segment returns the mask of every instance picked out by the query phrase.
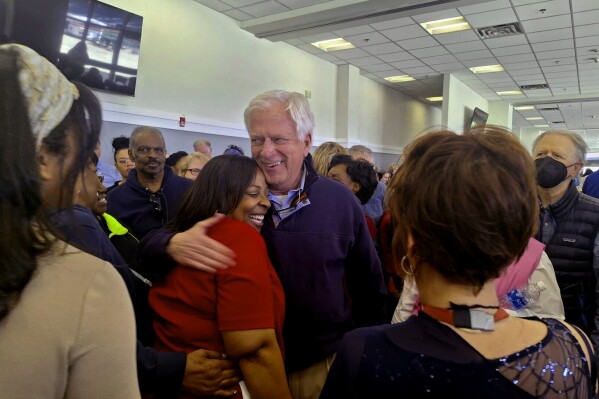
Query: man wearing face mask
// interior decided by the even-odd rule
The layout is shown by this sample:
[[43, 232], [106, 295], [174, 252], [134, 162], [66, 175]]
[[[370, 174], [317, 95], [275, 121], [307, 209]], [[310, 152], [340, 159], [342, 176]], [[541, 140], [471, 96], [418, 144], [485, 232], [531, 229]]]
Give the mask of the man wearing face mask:
[[592, 337], [595, 348], [599, 348], [599, 335], [597, 329], [599, 322], [596, 303], [597, 295], [597, 276], [599, 272], [599, 200], [578, 192], [573, 181], [583, 166], [588, 147], [582, 137], [575, 133], [566, 131], [548, 131], [538, 136], [533, 145], [533, 157], [535, 162], [540, 204], [540, 224], [537, 239], [546, 245], [545, 251], [553, 263], [565, 310], [566, 321], [579, 327]]

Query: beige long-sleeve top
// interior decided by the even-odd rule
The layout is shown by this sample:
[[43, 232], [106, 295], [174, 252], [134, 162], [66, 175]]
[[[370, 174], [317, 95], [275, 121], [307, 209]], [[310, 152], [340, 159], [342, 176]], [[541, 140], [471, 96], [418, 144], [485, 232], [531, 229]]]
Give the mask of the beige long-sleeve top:
[[0, 397], [11, 398], [135, 398], [140, 397], [136, 374], [136, 352], [135, 322], [131, 302], [124, 283], [116, 270], [108, 263], [60, 242], [50, 254], [39, 258], [36, 272], [24, 290], [17, 305], [0, 323]]

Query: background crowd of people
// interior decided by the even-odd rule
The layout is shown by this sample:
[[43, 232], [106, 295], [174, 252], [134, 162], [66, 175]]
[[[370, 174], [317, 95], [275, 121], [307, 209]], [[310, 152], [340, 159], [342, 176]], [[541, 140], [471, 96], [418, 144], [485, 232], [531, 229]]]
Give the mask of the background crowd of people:
[[325, 142], [311, 152], [315, 120], [305, 95], [274, 89], [251, 98], [243, 115], [251, 147], [249, 157], [234, 144], [215, 157], [209, 141], [196, 140], [193, 152], [170, 151], [160, 130], [144, 125], [112, 141], [114, 166], [100, 162], [101, 105], [85, 84], [69, 82], [52, 64], [25, 46], [0, 45], [0, 162], [2, 169], [0, 208], [0, 386], [7, 397], [165, 398], [180, 397], [284, 398], [489, 397], [593, 398], [597, 384], [595, 349], [598, 343], [599, 201], [577, 190], [574, 180], [582, 171], [588, 146], [575, 132], [549, 131], [539, 135], [530, 154], [507, 129], [488, 125], [457, 133], [441, 130], [422, 134], [406, 147], [399, 162], [379, 171], [369, 147]]

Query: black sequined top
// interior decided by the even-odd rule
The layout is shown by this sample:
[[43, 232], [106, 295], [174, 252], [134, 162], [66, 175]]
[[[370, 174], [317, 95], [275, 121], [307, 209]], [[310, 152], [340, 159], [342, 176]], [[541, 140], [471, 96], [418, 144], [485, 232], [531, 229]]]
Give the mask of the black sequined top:
[[347, 334], [342, 343], [321, 395], [320, 399], [373, 398], [472, 398], [497, 399], [542, 398], [592, 398], [594, 383], [581, 345], [565, 326], [557, 320], [548, 319], [543, 321], [548, 326], [548, 333], [542, 341], [519, 352], [497, 359], [486, 359], [450, 328], [421, 312], [418, 317], [412, 317], [404, 323], [359, 329]]

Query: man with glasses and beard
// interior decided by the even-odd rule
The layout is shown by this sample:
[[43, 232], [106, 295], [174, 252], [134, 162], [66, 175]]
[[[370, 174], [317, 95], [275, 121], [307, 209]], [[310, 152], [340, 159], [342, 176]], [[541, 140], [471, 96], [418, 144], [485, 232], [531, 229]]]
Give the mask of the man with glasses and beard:
[[573, 181], [583, 167], [588, 147], [583, 138], [576, 133], [565, 131], [547, 131], [537, 137], [533, 145], [532, 155], [536, 166], [536, 177], [539, 191], [540, 221], [537, 239], [546, 245], [545, 249], [554, 267], [564, 306], [566, 321], [579, 327], [593, 339], [594, 347], [598, 348], [599, 338], [597, 328], [599, 321], [596, 304], [597, 292], [597, 275], [599, 271], [599, 200], [578, 192]]
[[184, 193], [190, 185], [191, 181], [175, 175], [170, 168], [165, 168], [166, 151], [164, 138], [159, 130], [151, 127], [142, 126], [134, 129], [130, 137], [129, 156], [135, 161], [135, 169], [131, 171], [125, 183], [110, 191], [107, 196], [108, 204], [108, 213], [113, 215], [119, 219], [132, 230], [133, 234], [139, 239], [143, 238], [149, 231], [160, 228], [166, 224], [175, 214]]

